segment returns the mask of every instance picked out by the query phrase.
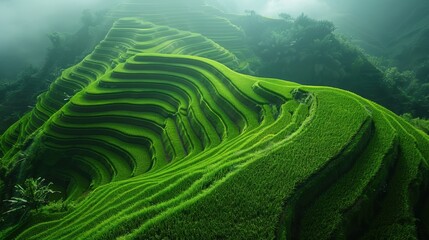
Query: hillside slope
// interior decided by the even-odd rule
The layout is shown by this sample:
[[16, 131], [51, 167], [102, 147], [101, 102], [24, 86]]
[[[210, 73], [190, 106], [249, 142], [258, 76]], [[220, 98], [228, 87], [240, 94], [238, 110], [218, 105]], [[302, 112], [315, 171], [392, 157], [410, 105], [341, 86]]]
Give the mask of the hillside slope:
[[244, 60], [233, 52], [202, 35], [158, 25], [136, 18], [119, 19], [103, 42], [79, 64], [65, 71], [40, 98], [35, 108], [1, 136], [1, 166], [6, 172], [4, 182], [10, 186], [28, 177], [39, 176], [52, 181], [66, 203], [75, 203], [75, 208], [60, 213], [38, 212], [18, 227], [2, 233], [5, 239], [313, 239], [361, 238], [410, 239], [427, 237], [429, 204], [427, 187], [428, 181], [429, 137], [383, 107], [349, 92], [332, 88], [306, 86], [282, 80], [259, 78], [237, 73], [226, 66], [242, 70]]

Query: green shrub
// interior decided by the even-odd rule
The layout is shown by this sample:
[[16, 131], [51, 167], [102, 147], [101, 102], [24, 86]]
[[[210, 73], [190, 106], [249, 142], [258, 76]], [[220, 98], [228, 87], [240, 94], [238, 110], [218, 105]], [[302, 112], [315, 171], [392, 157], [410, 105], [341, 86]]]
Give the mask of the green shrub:
[[39, 177], [35, 179], [32, 178], [26, 179], [23, 185], [17, 184], [15, 188], [17, 196], [11, 198], [3, 201], [9, 203], [9, 209], [3, 214], [7, 214], [21, 212], [24, 218], [31, 210], [39, 211], [40, 207], [48, 203], [47, 199], [49, 194], [57, 192], [51, 189], [52, 182], [46, 184], [44, 183], [45, 179]]

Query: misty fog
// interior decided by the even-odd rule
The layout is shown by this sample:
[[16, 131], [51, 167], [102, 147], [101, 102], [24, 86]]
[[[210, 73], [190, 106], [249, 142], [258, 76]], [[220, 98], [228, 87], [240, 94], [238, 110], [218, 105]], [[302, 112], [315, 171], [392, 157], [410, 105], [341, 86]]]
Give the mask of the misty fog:
[[[0, 57], [0, 79], [5, 78], [13, 79], [25, 66], [32, 65], [39, 68], [44, 61], [47, 49], [51, 45], [47, 35], [54, 32], [63, 32], [72, 33], [78, 30], [81, 25], [82, 12], [87, 9], [94, 13], [98, 11], [107, 9], [122, 1], [119, 0], [0, 0]], [[205, 0], [217, 6], [225, 12], [243, 14], [248, 10], [252, 10], [261, 15], [273, 18], [278, 18], [279, 13], [289, 13], [293, 18], [303, 13], [312, 18], [333, 21], [339, 32], [352, 40], [366, 38], [362, 41], [379, 42], [376, 44], [382, 44], [396, 34], [401, 25], [406, 26], [403, 22], [412, 15], [423, 4], [421, 0], [401, 1], [397, 0], [350, 0], [346, 1], [342, 0]]]
[[38, 67], [44, 62], [47, 49], [50, 45], [48, 34], [55, 32], [61, 32], [72, 33], [78, 30], [81, 25], [81, 18], [83, 10], [89, 10], [93, 12], [104, 10], [119, 2], [119, 0], [38, 0], [0, 0], [0, 28], [1, 32], [0, 37], [0, 77], [11, 78], [24, 67], [31, 65]]
[[261, 15], [268, 17], [277, 18], [280, 13], [289, 13], [293, 18], [303, 13], [317, 19], [327, 19], [331, 18], [334, 12], [327, 2], [323, 0], [231, 0], [218, 0], [218, 1], [224, 10], [234, 13], [243, 13], [247, 10], [252, 10]]
[[[429, 2], [420, 0], [410, 0], [406, 1], [398, 0], [292, 0], [217, 0], [221, 9], [230, 13], [243, 14], [249, 10], [255, 11], [257, 14], [273, 18], [278, 18], [279, 13], [287, 13], [293, 17], [296, 17], [302, 13], [314, 19], [332, 21], [335, 25], [338, 33], [346, 37], [353, 42], [367, 50], [372, 54], [380, 56], [388, 54], [390, 50], [388, 46], [393, 44], [398, 41], [397, 38], [418, 32], [420, 27], [423, 27], [428, 17], [429, 7]], [[410, 29], [410, 26], [416, 26], [418, 29]], [[368, 47], [368, 43], [373, 45]], [[418, 26], [418, 22], [422, 23]]]
[[278, 18], [279, 13], [287, 13], [294, 17], [296, 17], [302, 13], [312, 18], [332, 21], [336, 24], [341, 26], [352, 21], [359, 25], [364, 25], [369, 28], [382, 28], [391, 26], [393, 22], [406, 18], [408, 13], [411, 14], [417, 9], [423, 5], [424, 1], [418, 0], [401, 1], [399, 0], [378, 0], [376, 1], [370, 0], [279, 0], [211, 0], [219, 2], [222, 10], [232, 13], [241, 14], [248, 10], [252, 10], [261, 15], [273, 18]]

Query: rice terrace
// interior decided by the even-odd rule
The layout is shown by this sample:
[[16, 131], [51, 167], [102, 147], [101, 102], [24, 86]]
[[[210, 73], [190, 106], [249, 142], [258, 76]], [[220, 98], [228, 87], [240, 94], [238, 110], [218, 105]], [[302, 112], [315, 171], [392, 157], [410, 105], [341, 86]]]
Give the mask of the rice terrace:
[[[382, 102], [349, 89], [304, 84], [255, 74], [256, 66], [265, 64], [250, 46], [241, 27], [242, 17], [223, 12], [198, 0], [181, 1], [165, 0], [125, 0], [105, 14], [102, 19], [109, 24], [105, 36], [77, 63], [62, 70], [31, 108], [0, 135], [0, 196], [2, 213], [11, 205], [19, 207], [2, 216], [0, 239], [315, 239], [427, 239], [429, 235], [429, 136], [395, 113], [382, 106]], [[51, 183], [40, 204], [31, 205], [17, 192], [25, 190], [24, 181], [31, 178], [33, 185]]]

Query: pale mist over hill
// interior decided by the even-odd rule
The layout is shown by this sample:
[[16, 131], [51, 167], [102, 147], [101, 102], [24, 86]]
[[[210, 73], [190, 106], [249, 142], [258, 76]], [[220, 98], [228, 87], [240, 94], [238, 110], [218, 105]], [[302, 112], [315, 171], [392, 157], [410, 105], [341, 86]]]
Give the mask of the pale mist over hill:
[[44, 62], [47, 49], [50, 45], [48, 35], [53, 32], [62, 32], [73, 33], [77, 31], [81, 25], [81, 18], [84, 11], [88, 10], [94, 13], [105, 10], [109, 8], [121, 0], [39, 0], [0, 0], [0, 28], [2, 32], [0, 35], [0, 61], [0, 78], [14, 78], [14, 74], [26, 66], [31, 65], [38, 67]]

